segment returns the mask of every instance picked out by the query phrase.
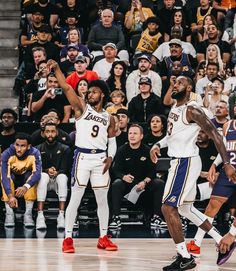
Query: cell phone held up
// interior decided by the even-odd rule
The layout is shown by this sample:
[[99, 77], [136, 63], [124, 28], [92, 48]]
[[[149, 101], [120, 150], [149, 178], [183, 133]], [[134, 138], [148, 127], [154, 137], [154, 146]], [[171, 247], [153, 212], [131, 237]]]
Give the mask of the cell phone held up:
[[52, 90], [51, 88], [51, 93], [53, 96], [56, 95], [54, 96], [58, 95], [62, 95], [62, 88], [54, 88]]

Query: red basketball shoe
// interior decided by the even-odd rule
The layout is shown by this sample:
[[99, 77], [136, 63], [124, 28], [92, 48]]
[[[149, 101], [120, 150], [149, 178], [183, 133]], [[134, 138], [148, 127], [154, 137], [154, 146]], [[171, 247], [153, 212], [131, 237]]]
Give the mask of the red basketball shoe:
[[104, 249], [108, 251], [116, 251], [118, 250], [118, 246], [112, 242], [109, 238], [111, 237], [106, 235], [103, 237], [101, 237], [98, 239], [97, 248], [102, 249]]
[[73, 239], [69, 237], [67, 238], [65, 238], [63, 242], [62, 249], [63, 252], [66, 253], [75, 253], [75, 249], [73, 243]]
[[187, 245], [187, 249], [189, 253], [196, 257], [200, 257], [200, 247], [196, 245], [194, 240], [190, 241]]

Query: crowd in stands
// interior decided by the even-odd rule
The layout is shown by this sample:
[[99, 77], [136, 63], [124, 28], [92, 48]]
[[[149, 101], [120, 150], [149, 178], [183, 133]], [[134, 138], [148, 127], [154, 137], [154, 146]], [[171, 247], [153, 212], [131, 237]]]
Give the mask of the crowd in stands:
[[[35, 152], [41, 156], [42, 175], [36, 182], [38, 186], [33, 198], [25, 197], [26, 202], [38, 200], [37, 228], [46, 228], [43, 212], [47, 190], [57, 190], [59, 201], [58, 227], [64, 227], [64, 213], [70, 179], [71, 162], [74, 145], [75, 131], [68, 134], [60, 128], [60, 123], [75, 123], [74, 113], [55, 76], [48, 68], [47, 61], [52, 59], [58, 62], [68, 84], [72, 86], [77, 95], [85, 99], [91, 80], [103, 79], [107, 84], [110, 92], [110, 99], [104, 106], [107, 111], [115, 117], [117, 128], [116, 138], [118, 149], [111, 175], [112, 179], [111, 191], [112, 227], [121, 226], [120, 216], [121, 198], [134, 187], [129, 182], [133, 177], [140, 186], [139, 181], [148, 178], [152, 180], [147, 186], [142, 200], [151, 202], [151, 226], [160, 226], [165, 224], [160, 208], [165, 178], [164, 172], [156, 174], [156, 169], [148, 157], [148, 153], [153, 144], [164, 137], [167, 132], [167, 118], [170, 107], [175, 103], [171, 96], [177, 76], [187, 76], [191, 85], [190, 100], [198, 101], [220, 133], [225, 122], [236, 115], [236, 1], [202, 0], [198, 1], [184, 0], [129, 0], [97, 1], [69, 0], [23, 0], [22, 5], [19, 66], [14, 88], [20, 102], [19, 120], [31, 123], [40, 123], [40, 129], [32, 133], [31, 139], [26, 138], [27, 142], [35, 147]], [[16, 142], [16, 133], [15, 124], [19, 118], [12, 109], [4, 109], [1, 113], [2, 131], [0, 135], [0, 143], [2, 152]], [[201, 157], [204, 166], [198, 184], [207, 183], [207, 172], [217, 153], [210, 139], [202, 132], [197, 139]], [[140, 123], [144, 130], [140, 129], [140, 136], [137, 140], [137, 149], [133, 150], [130, 144], [131, 138], [129, 129], [130, 123]], [[35, 225], [32, 216], [32, 205], [26, 204], [25, 224], [29, 226]], [[13, 226], [12, 209], [6, 204], [6, 226]], [[229, 203], [230, 215], [235, 216], [236, 203], [233, 197]], [[198, 187], [198, 200], [208, 199], [202, 193], [206, 190]], [[161, 156], [167, 158], [167, 150], [163, 148]]]

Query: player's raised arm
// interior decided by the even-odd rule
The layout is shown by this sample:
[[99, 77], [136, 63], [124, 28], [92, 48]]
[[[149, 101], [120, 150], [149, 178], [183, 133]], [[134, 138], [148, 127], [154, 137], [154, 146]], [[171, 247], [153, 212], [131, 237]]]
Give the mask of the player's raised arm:
[[50, 59], [47, 63], [48, 66], [51, 71], [53, 70], [60, 86], [63, 90], [69, 102], [73, 108], [75, 112], [76, 117], [79, 117], [82, 112], [84, 111], [86, 104], [84, 100], [78, 96], [76, 94], [73, 88], [68, 84], [67, 83], [63, 74], [57, 62], [53, 60]]
[[220, 153], [224, 166], [226, 174], [227, 174], [228, 178], [235, 182], [236, 180], [236, 174], [235, 169], [234, 167], [230, 165], [229, 158], [227, 154], [224, 142], [222, 137], [218, 132], [210, 120], [202, 110], [196, 107], [192, 106], [188, 106], [187, 111], [187, 118], [188, 122], [196, 122], [212, 140], [213, 140], [218, 152]]

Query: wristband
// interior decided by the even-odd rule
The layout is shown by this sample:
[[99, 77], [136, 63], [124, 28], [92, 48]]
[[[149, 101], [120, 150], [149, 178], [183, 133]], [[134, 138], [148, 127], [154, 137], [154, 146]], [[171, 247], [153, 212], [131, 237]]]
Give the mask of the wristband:
[[31, 186], [27, 183], [22, 186], [27, 187], [25, 188], [30, 189]]
[[236, 227], [233, 225], [232, 225], [229, 232], [232, 236], [236, 237]]

